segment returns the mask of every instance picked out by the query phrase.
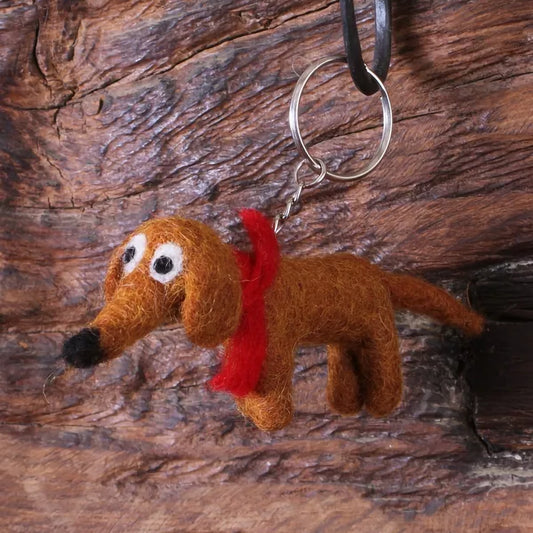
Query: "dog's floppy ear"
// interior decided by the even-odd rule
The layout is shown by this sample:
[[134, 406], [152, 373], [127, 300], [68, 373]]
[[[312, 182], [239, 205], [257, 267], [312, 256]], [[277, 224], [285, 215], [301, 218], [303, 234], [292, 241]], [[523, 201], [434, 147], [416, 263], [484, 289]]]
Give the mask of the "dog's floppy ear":
[[239, 325], [242, 307], [242, 295], [239, 269], [231, 247], [221, 241], [214, 231], [198, 221], [181, 219], [184, 250], [184, 266], [185, 298], [182, 305], [182, 321], [188, 337], [193, 343], [206, 347], [214, 347], [231, 337]]

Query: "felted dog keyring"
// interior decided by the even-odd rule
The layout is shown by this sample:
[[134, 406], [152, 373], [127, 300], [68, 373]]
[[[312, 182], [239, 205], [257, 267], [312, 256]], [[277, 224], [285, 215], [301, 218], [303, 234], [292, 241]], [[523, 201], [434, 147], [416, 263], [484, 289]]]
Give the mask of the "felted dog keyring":
[[64, 343], [63, 358], [74, 367], [88, 367], [117, 357], [129, 346], [163, 323], [182, 321], [187, 337], [195, 344], [205, 347], [225, 346], [221, 370], [210, 382], [211, 389], [232, 393], [239, 409], [262, 430], [275, 430], [286, 426], [292, 418], [292, 382], [295, 349], [302, 345], [327, 345], [328, 357], [327, 400], [333, 410], [344, 415], [356, 414], [363, 406], [372, 415], [385, 416], [400, 403], [402, 392], [402, 375], [394, 311], [401, 308], [421, 313], [473, 335], [482, 332], [484, 319], [441, 289], [412, 276], [386, 272], [366, 260], [347, 253], [310, 257], [281, 257], [276, 235], [290, 215], [305, 188], [316, 186], [326, 178], [350, 181], [364, 176], [380, 162], [390, 139], [392, 121], [388, 96], [379, 78], [369, 71], [380, 87], [384, 117], [384, 129], [377, 153], [364, 170], [352, 176], [342, 176], [328, 171], [323, 160], [311, 156], [303, 143], [298, 124], [298, 104], [308, 78], [322, 65], [344, 60], [336, 57], [318, 61], [302, 74], [293, 94], [290, 117], [291, 131], [298, 147], [317, 176], [307, 183], [298, 176], [304, 161], [295, 170], [296, 190], [272, 224], [256, 210], [242, 210], [241, 217], [251, 243], [250, 253], [235, 249], [223, 242], [212, 229], [198, 221], [177, 217], [156, 219], [145, 222], [114, 251], [105, 281], [105, 306], [90, 325]]
[[303, 258], [280, 257], [276, 238], [270, 222], [255, 210], [245, 210], [240, 214], [254, 249], [249, 254], [236, 250], [221, 241], [212, 229], [200, 222], [176, 217], [151, 220], [141, 225], [113, 254], [105, 283], [106, 304], [90, 326], [65, 342], [62, 356], [74, 367], [86, 367], [115, 358], [126, 348], [162, 323], [181, 320], [188, 338], [199, 346], [212, 347], [225, 343], [225, 353], [221, 372], [210, 381], [212, 389], [232, 392], [240, 410], [262, 430], [276, 430], [288, 424], [292, 415], [292, 381], [295, 349], [301, 345], [327, 344], [328, 350], [327, 398], [332, 409], [344, 415], [357, 413], [364, 405], [369, 413], [380, 417], [390, 413], [400, 401], [402, 392], [402, 373], [393, 310], [402, 308], [427, 315], [471, 334], [480, 333], [483, 319], [442, 290], [419, 279], [406, 275], [387, 273], [364, 259], [345, 253]]

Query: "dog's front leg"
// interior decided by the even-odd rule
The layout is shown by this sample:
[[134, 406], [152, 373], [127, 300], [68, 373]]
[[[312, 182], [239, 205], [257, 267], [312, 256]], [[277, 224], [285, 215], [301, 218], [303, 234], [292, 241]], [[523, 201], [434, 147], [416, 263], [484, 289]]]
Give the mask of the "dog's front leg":
[[268, 349], [260, 380], [255, 391], [243, 398], [236, 398], [236, 402], [239, 409], [244, 415], [250, 418], [259, 429], [266, 431], [278, 430], [288, 425], [292, 418], [293, 409], [292, 394], [292, 379], [294, 368], [294, 341], [283, 339], [271, 340]]

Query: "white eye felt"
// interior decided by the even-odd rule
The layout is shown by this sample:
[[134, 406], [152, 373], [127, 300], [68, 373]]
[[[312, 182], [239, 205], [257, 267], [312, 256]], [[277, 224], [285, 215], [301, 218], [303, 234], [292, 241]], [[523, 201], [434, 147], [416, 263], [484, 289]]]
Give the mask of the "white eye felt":
[[166, 243], [157, 247], [154, 253], [150, 266], [150, 274], [152, 278], [161, 283], [165, 284], [169, 282], [182, 272], [183, 266], [183, 252], [181, 247], [174, 243]]
[[124, 275], [130, 274], [137, 266], [141, 260], [145, 252], [147, 242], [145, 234], [137, 234], [131, 238], [124, 248], [122, 256], [123, 269]]

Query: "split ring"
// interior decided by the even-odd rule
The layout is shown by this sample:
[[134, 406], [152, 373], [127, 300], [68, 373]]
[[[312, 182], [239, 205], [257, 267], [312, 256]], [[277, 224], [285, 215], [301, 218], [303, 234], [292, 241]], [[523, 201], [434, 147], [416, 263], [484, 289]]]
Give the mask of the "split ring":
[[[319, 166], [319, 171], [317, 176], [313, 179], [308, 182], [306, 182], [299, 177], [299, 173], [304, 163], [308, 163], [305, 159], [300, 161], [300, 162], [296, 167], [294, 171], [294, 178], [297, 184], [303, 188], [307, 188], [312, 187], [320, 183], [327, 175], [327, 171], [325, 163], [322, 159], [317, 157], [315, 160]], [[314, 171], [313, 167], [310, 169]]]
[[[303, 91], [308, 81], [313, 74], [322, 67], [331, 63], [341, 62], [346, 64], [346, 57], [342, 56], [331, 56], [317, 61], [309, 66], [300, 77], [297, 82], [292, 95], [289, 112], [289, 124], [292, 136], [299, 153], [308, 161], [311, 167], [315, 172], [320, 174], [322, 170], [322, 166], [319, 162], [318, 158], [313, 157], [305, 145], [300, 131], [299, 122], [299, 106]], [[325, 176], [333, 180], [347, 182], [360, 179], [372, 171], [382, 160], [389, 145], [391, 137], [393, 120], [390, 101], [386, 90], [379, 77], [366, 67], [368, 73], [375, 81], [379, 88], [381, 95], [381, 101], [383, 113], [383, 129], [380, 143], [374, 156], [370, 162], [361, 170], [356, 173], [349, 175], [341, 175], [326, 170]]]

